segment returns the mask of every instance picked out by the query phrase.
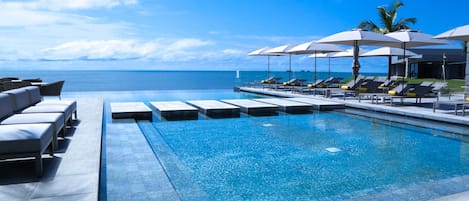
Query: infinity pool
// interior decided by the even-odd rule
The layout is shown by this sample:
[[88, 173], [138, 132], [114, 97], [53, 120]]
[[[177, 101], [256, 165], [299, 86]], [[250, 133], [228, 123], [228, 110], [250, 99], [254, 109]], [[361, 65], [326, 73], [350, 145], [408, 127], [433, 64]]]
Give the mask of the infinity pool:
[[[181, 200], [312, 200], [373, 199], [373, 195], [380, 194], [382, 199], [391, 198], [403, 189], [411, 189], [402, 198], [419, 200], [432, 198], [469, 189], [469, 185], [455, 187], [448, 183], [441, 185], [439, 181], [454, 180], [469, 175], [469, 143], [445, 137], [449, 134], [440, 130], [430, 129], [385, 121], [340, 112], [323, 112], [301, 115], [291, 115], [281, 114], [277, 116], [218, 119], [208, 119], [192, 121], [153, 122], [141, 121], [137, 123], [166, 173]], [[230, 97], [246, 98], [250, 96], [231, 92], [221, 96], [215, 92], [212, 98], [220, 99]], [[159, 96], [157, 100], [167, 100]], [[462, 183], [468, 179], [455, 181]]]

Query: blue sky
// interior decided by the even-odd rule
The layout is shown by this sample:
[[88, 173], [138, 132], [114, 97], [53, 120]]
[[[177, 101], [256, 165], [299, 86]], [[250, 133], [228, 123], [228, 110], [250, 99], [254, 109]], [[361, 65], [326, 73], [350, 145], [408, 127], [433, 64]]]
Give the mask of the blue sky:
[[[361, 21], [366, 20], [378, 21], [376, 7], [380, 5], [387, 5], [393, 1], [357, 0], [353, 1], [339, 0], [221, 0], [217, 1], [211, 0], [58, 0], [0, 1], [0, 69], [7, 70], [68, 69], [74, 70], [105, 69], [137, 69], [184, 70], [265, 70], [267, 58], [246, 56], [251, 51], [266, 46], [273, 47], [286, 44], [297, 44], [321, 38], [339, 32], [352, 29]], [[469, 24], [469, 18], [462, 17], [469, 6], [469, 2], [457, 0], [438, 1], [427, 1], [407, 0], [401, 9], [398, 17], [417, 17], [417, 23], [412, 28], [434, 35], [458, 26]], [[386, 58], [363, 58], [361, 60], [363, 72], [385, 72], [387, 63]], [[293, 56], [292, 62], [293, 70], [311, 70], [313, 61], [305, 56]], [[333, 71], [350, 71], [351, 58], [332, 59]], [[288, 57], [276, 57], [271, 60], [273, 70], [286, 70], [288, 65]], [[324, 72], [327, 68], [327, 59], [318, 59], [318, 69]], [[450, 47], [460, 48], [459, 42], [454, 42]]]

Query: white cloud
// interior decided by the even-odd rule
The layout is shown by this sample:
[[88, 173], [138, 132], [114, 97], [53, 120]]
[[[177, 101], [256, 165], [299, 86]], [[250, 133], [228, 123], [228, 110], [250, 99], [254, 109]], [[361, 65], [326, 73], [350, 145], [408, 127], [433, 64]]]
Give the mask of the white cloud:
[[139, 2], [136, 0], [37, 0], [35, 1], [27, 1], [23, 2], [15, 1], [4, 1], [0, 2], [0, 9], [3, 10], [11, 9], [16, 10], [49, 10], [53, 11], [68, 10], [87, 9], [100, 8], [111, 8], [119, 6], [135, 5]]
[[55, 47], [49, 48], [42, 50], [43, 55], [46, 55], [41, 59], [60, 60], [69, 60], [92, 59], [127, 59], [144, 57], [151, 52], [155, 50], [155, 46], [151, 43], [138, 43], [133, 40], [99, 40], [97, 41], [75, 41], [69, 42], [59, 45]]
[[54, 47], [48, 48], [41, 50], [41, 58], [37, 59], [56, 60], [89, 60], [98, 59], [103, 60], [126, 59], [152, 59], [164, 61], [184, 61], [191, 60], [203, 57], [207, 52], [204, 47], [213, 45], [215, 42], [191, 38], [173, 39], [162, 38], [150, 41], [126, 40], [82, 40], [67, 42]]
[[227, 55], [246, 55], [246, 52], [241, 50], [233, 49], [224, 49], [222, 52]]

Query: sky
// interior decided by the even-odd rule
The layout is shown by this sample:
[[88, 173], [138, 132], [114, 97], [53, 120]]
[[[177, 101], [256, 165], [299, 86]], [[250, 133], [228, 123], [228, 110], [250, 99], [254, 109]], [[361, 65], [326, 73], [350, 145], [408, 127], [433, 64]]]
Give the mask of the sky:
[[[379, 23], [376, 7], [382, 5], [389, 5], [392, 0], [254, 0], [36, 0], [26, 1], [0, 0], [0, 70], [104, 70], [108, 69], [123, 70], [266, 70], [268, 58], [247, 56], [249, 52], [267, 46], [274, 47], [287, 44], [297, 44], [320, 39], [329, 35], [355, 28], [361, 21], [370, 20]], [[412, 28], [429, 34], [435, 35], [456, 27], [469, 24], [469, 18], [463, 17], [469, 5], [469, 1], [453, 0], [440, 1], [432, 0], [407, 0], [399, 11], [398, 18], [409, 17], [417, 17], [417, 22]], [[360, 58], [363, 72], [387, 72], [387, 58]], [[312, 70], [313, 60], [305, 55], [292, 56], [292, 70]], [[352, 62], [350, 58], [331, 59], [333, 71], [350, 71]], [[288, 67], [288, 57], [272, 57], [271, 62], [272, 70], [285, 71]], [[318, 71], [326, 71], [328, 67], [328, 59], [318, 59]], [[446, 47], [461, 48], [460, 42], [454, 41]], [[367, 49], [372, 49], [377, 47], [363, 47]], [[344, 49], [351, 48], [343, 45]]]

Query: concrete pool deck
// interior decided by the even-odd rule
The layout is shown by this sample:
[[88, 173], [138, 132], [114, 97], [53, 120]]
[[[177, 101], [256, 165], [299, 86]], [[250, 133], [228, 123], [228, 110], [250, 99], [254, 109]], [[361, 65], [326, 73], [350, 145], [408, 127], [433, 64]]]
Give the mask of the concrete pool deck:
[[0, 200], [91, 200], [98, 200], [100, 169], [101, 144], [103, 112], [103, 101], [98, 99], [91, 99], [81, 98], [77, 99], [78, 120], [74, 120], [72, 129], [67, 129], [66, 138], [63, 140], [59, 140], [59, 147], [54, 157], [44, 156], [44, 176], [38, 179], [34, 174], [34, 160], [25, 160], [20, 162], [14, 161], [3, 161], [0, 165]]

